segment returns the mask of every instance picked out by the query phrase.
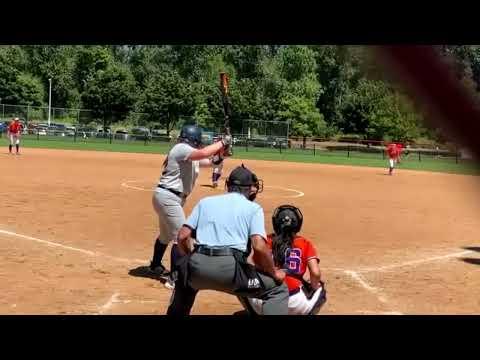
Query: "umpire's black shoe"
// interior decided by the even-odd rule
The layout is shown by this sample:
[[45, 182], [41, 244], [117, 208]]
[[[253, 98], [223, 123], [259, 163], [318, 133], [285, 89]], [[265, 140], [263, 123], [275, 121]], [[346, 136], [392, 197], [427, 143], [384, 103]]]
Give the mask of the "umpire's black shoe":
[[137, 277], [143, 277], [166, 281], [169, 279], [170, 272], [162, 265], [160, 264], [160, 265], [155, 267], [149, 266], [141, 266], [136, 268], [129, 271], [129, 275]]

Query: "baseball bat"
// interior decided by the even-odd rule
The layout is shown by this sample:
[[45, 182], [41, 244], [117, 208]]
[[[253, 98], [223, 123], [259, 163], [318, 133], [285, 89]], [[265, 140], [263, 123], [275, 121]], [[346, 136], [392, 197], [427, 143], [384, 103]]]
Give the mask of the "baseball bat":
[[[229, 79], [228, 74], [224, 72], [220, 72], [220, 88], [222, 96], [223, 109], [224, 113], [224, 131], [225, 135], [231, 135], [229, 122], [232, 112], [228, 94], [229, 86]], [[233, 154], [231, 146], [229, 146], [227, 150], [229, 157]]]

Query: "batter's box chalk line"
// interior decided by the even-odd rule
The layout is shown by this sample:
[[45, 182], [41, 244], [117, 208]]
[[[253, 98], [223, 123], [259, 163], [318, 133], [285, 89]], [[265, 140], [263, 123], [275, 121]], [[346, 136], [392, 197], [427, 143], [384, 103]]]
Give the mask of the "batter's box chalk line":
[[101, 257], [118, 262], [130, 264], [139, 264], [146, 263], [148, 260], [136, 259], [130, 259], [113, 256], [109, 255], [99, 252], [92, 251], [80, 248], [66, 245], [29, 236], [17, 233], [10, 231], [0, 229], [0, 233], [9, 236], [32, 241], [51, 247], [55, 247], [68, 250], [75, 252], [81, 253], [89, 256], [96, 257]]
[[[139, 186], [138, 187], [138, 183], [144, 183], [149, 182], [146, 180], [128, 180], [121, 183], [121, 187], [122, 187], [139, 191], [146, 191], [150, 192], [154, 190], [154, 187], [150, 188], [147, 188]], [[302, 197], [306, 194], [304, 192], [294, 189], [281, 186], [273, 185], [265, 185], [264, 188], [277, 189], [285, 191], [294, 193], [293, 195], [283, 196], [277, 196], [275, 197], [290, 198], [297, 198]], [[137, 184], [137, 185], [133, 185], [133, 184]]]
[[[388, 304], [388, 300], [386, 296], [383, 294], [382, 290], [376, 287], [375, 287], [369, 283], [367, 281], [362, 275], [355, 271], [349, 270], [345, 270], [344, 273], [349, 276], [355, 281], [360, 284], [360, 286], [364, 288], [366, 290], [374, 295], [377, 299], [379, 301], [384, 304]], [[394, 313], [397, 315], [403, 315], [401, 312], [397, 311], [391, 311], [387, 313], [393, 314]]]
[[102, 315], [109, 311], [114, 305], [119, 304], [128, 304], [132, 303], [149, 304], [154, 304], [159, 302], [155, 300], [140, 300], [126, 299], [122, 299], [120, 298], [120, 294], [119, 292], [115, 292], [108, 300], [105, 304], [101, 305], [98, 310], [95, 314], [96, 315]]
[[448, 253], [443, 255], [428, 257], [416, 260], [408, 261], [400, 263], [389, 265], [377, 267], [368, 268], [357, 270], [357, 273], [382, 272], [385, 272], [391, 270], [403, 267], [413, 267], [424, 264], [432, 262], [445, 261], [452, 259], [461, 257], [469, 254], [473, 254], [475, 252], [470, 250], [465, 251]]

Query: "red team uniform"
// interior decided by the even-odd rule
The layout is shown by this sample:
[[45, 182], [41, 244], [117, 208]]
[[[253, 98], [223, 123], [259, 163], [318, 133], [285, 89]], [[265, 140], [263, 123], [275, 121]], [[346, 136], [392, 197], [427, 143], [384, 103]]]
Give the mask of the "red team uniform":
[[[303, 237], [297, 235], [294, 240], [291, 249], [285, 259], [284, 269], [286, 272], [285, 282], [288, 287], [290, 295], [297, 293], [301, 289], [302, 283], [299, 279], [304, 275], [307, 269], [307, 264], [310, 259], [316, 259], [319, 261], [316, 251], [311, 242]], [[267, 235], [267, 246], [272, 250], [272, 239], [273, 235]]]
[[18, 122], [12, 122], [8, 127], [8, 132], [11, 134], [18, 135], [20, 132], [22, 127], [20, 123]]
[[10, 141], [9, 148], [9, 153], [12, 153], [12, 148], [14, 144], [16, 147], [16, 151], [17, 155], [19, 154], [19, 150], [20, 136], [22, 129], [22, 125], [18, 120], [18, 119], [13, 120], [8, 127], [8, 133]]
[[398, 149], [396, 144], [394, 143], [392, 143], [387, 146], [387, 152], [389, 156], [390, 159], [392, 159], [396, 160], [398, 156]]
[[395, 165], [395, 164], [398, 160], [401, 149], [402, 148], [399, 148], [397, 144], [393, 143], [390, 143], [387, 147], [386, 151], [387, 151], [389, 158], [389, 174], [392, 175], [393, 169]]
[[[288, 304], [289, 310], [289, 315], [304, 315], [309, 314], [316, 305], [321, 294], [322, 288], [317, 289], [311, 298], [307, 298], [306, 294], [302, 290], [302, 279], [307, 269], [308, 260], [315, 259], [319, 260], [317, 253], [311, 241], [301, 236], [297, 235], [294, 239], [292, 246], [288, 251], [283, 268], [286, 273], [285, 282], [288, 287], [289, 293], [289, 300]], [[256, 313], [261, 314], [262, 299], [248, 299]], [[273, 234], [269, 234], [266, 241], [268, 248], [272, 249]]]

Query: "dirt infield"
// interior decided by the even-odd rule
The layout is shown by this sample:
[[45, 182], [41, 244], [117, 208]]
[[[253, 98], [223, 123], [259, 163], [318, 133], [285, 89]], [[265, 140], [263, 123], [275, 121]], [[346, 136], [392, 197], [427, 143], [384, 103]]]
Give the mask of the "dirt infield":
[[[480, 312], [480, 258], [479, 177], [398, 170], [391, 178], [384, 169], [245, 160], [246, 165], [252, 168], [265, 182], [265, 190], [258, 200], [265, 209], [267, 230], [271, 230], [270, 217], [274, 208], [283, 203], [293, 203], [301, 208], [305, 217], [303, 235], [314, 239], [321, 258], [321, 267], [328, 286], [329, 299], [321, 314], [471, 314]], [[2, 205], [0, 209], [0, 314], [164, 314], [171, 292], [156, 280], [129, 276], [128, 271], [149, 261], [157, 228], [157, 220], [151, 206], [151, 191], [159, 176], [163, 155], [26, 149], [21, 156], [0, 155]], [[201, 292], [194, 307], [194, 314], [230, 314], [242, 308], [234, 297], [214, 292]], [[219, 194], [223, 189], [214, 190], [209, 187], [211, 172], [204, 168], [196, 188], [186, 206], [187, 215], [198, 200], [206, 195]], [[226, 161], [224, 174], [240, 164], [240, 160]]]

